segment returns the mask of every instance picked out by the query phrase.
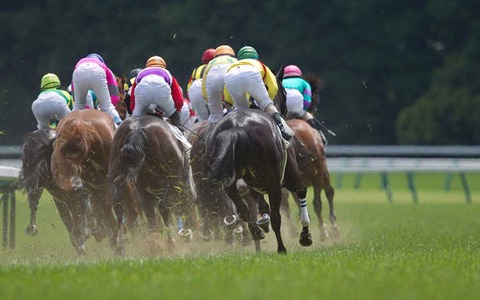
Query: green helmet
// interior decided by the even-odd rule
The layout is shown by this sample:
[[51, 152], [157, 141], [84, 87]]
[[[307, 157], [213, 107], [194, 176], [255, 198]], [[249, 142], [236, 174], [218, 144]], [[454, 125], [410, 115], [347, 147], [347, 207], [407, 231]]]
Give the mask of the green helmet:
[[44, 75], [41, 80], [41, 90], [43, 90], [55, 88], [59, 88], [61, 85], [60, 81], [57, 75], [56, 75], [52, 73], [48, 73]]
[[237, 54], [237, 58], [240, 60], [245, 59], [258, 59], [259, 57], [258, 53], [257, 52], [253, 47], [249, 46], [244, 46], [239, 50]]

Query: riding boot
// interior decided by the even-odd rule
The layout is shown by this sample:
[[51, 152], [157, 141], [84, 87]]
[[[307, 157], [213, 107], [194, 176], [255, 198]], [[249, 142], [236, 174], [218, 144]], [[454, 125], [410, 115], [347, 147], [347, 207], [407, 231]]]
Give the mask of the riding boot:
[[323, 144], [326, 146], [328, 145], [328, 141], [325, 136], [321, 130], [321, 124], [317, 119], [313, 118], [306, 121], [311, 127], [315, 129], [320, 133], [322, 140]]
[[179, 111], [176, 110], [169, 118], [172, 124], [178, 128], [181, 132], [184, 132], [183, 127], [182, 123], [181, 125], [180, 115]]
[[276, 124], [279, 128], [281, 132], [282, 138], [286, 140], [288, 142], [290, 142], [293, 136], [293, 132], [288, 126], [285, 122], [281, 116], [278, 112], [271, 114], [272, 119], [274, 120]]

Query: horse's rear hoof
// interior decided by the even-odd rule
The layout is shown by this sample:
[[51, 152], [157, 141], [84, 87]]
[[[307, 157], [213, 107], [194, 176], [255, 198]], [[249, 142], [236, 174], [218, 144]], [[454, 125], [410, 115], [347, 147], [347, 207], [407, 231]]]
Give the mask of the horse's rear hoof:
[[36, 225], [28, 225], [25, 230], [26, 235], [30, 236], [34, 236], [37, 235], [38, 231]]
[[123, 247], [117, 246], [115, 249], [114, 254], [118, 256], [124, 256], [126, 255], [126, 251], [125, 247]]
[[86, 245], [82, 245], [75, 248], [75, 249], [78, 255], [80, 256], [84, 256], [86, 255], [85, 246]]
[[265, 238], [265, 236], [264, 234], [256, 224], [252, 225], [253, 224], [249, 224], [249, 229], [253, 240], [261, 240]]
[[277, 252], [279, 254], [281, 254], [286, 255], [287, 253], [287, 249], [283, 246], [279, 246]]
[[263, 214], [261, 219], [257, 221], [257, 225], [266, 233], [270, 232], [269, 231], [270, 218], [268, 214]]
[[208, 242], [209, 242], [213, 239], [214, 235], [214, 234], [212, 230], [209, 230], [205, 233], [201, 232], [201, 236], [203, 240], [203, 241]]
[[300, 237], [299, 242], [301, 246], [308, 247], [312, 245], [313, 243], [313, 241], [311, 237], [311, 233], [307, 232], [302, 232], [300, 235]]

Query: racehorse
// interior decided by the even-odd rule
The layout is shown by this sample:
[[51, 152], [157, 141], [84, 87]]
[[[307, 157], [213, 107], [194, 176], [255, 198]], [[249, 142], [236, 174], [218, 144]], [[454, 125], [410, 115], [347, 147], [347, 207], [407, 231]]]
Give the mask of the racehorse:
[[[72, 219], [72, 228], [70, 232], [71, 241], [78, 254], [85, 254], [85, 242], [87, 234], [86, 218], [89, 205], [91, 206], [92, 213], [96, 221], [96, 226], [91, 232], [98, 241], [104, 240], [108, 233], [113, 233], [116, 223], [110, 198], [107, 192], [107, 178], [110, 149], [115, 129], [113, 121], [107, 113], [96, 110], [79, 110], [70, 113], [60, 121], [57, 127], [57, 139], [54, 143], [51, 166], [55, 183], [63, 190], [73, 194], [73, 198], [69, 199]], [[114, 245], [116, 240], [110, 241]]]
[[[288, 188], [298, 193], [301, 199], [305, 199], [307, 188], [301, 185], [300, 173], [293, 154], [289, 155], [283, 142], [278, 128], [270, 116], [263, 111], [252, 109], [237, 109], [227, 115], [219, 122], [208, 136], [206, 144], [206, 163], [211, 165], [208, 174], [208, 178], [212, 183], [223, 187], [236, 206], [238, 212], [241, 219], [248, 223], [251, 235], [255, 242], [257, 251], [259, 251], [259, 242], [264, 236], [256, 220], [252, 218], [246, 203], [242, 200], [236, 183], [240, 178], [247, 184], [253, 196], [257, 201], [262, 218], [259, 223], [263, 225], [265, 220], [270, 214], [272, 228], [276, 236], [278, 253], [286, 253], [287, 251], [283, 243], [280, 230], [281, 224], [280, 208], [282, 183], [285, 175], [285, 181]], [[312, 242], [308, 227], [309, 222], [306, 206], [302, 218], [303, 231], [300, 236], [300, 244], [304, 246], [310, 246]], [[283, 115], [286, 111], [286, 94], [277, 77], [279, 92], [275, 98], [274, 103]], [[262, 195], [266, 193], [269, 197], [270, 208]], [[261, 227], [266, 231], [265, 226]]]
[[127, 108], [125, 100], [126, 98], [126, 93], [125, 88], [126, 80], [125, 76], [116, 76], [117, 84], [118, 84], [119, 96], [119, 100], [115, 106], [115, 108], [119, 114], [120, 118], [125, 121], [127, 114]]
[[68, 192], [63, 191], [60, 187], [55, 184], [51, 170], [51, 158], [53, 151], [53, 144], [56, 139], [56, 134], [55, 130], [47, 130], [41, 129], [33, 132], [27, 135], [22, 145], [22, 166], [19, 178], [23, 185], [28, 197], [28, 203], [31, 213], [30, 222], [25, 231], [27, 235], [32, 236], [37, 235], [36, 216], [39, 200], [45, 188], [52, 196], [61, 218], [67, 229], [70, 232], [72, 228], [72, 222], [69, 208], [68, 207], [68, 199], [72, 197]]
[[[110, 186], [112, 190], [114, 207], [117, 218], [117, 247], [115, 252], [121, 255], [125, 253], [126, 227], [123, 218], [125, 207], [131, 199], [122, 197], [128, 184], [133, 184], [138, 192], [148, 224], [150, 232], [158, 232], [155, 210], [157, 207], [166, 225], [170, 230], [173, 226], [172, 213], [176, 213], [180, 216], [184, 216], [191, 212], [194, 189], [189, 168], [189, 160], [183, 149], [182, 145], [174, 135], [166, 121], [156, 116], [144, 115], [146, 116], [128, 118], [117, 129], [111, 148], [110, 165], [108, 174]], [[175, 241], [172, 231], [168, 230], [168, 245], [172, 246]]]
[[[317, 215], [320, 225], [320, 237], [322, 241], [330, 236], [324, 224], [322, 216], [322, 212], [321, 191], [324, 190], [329, 204], [329, 219], [332, 226], [332, 234], [338, 235], [338, 229], [336, 223], [336, 219], [333, 202], [334, 196], [334, 189], [331, 184], [326, 158], [324, 146], [319, 132], [313, 128], [307, 123], [300, 119], [291, 119], [286, 122], [293, 130], [297, 141], [294, 145], [297, 163], [302, 174], [301, 177], [305, 186], [313, 186], [314, 193], [313, 202], [314, 210]], [[288, 199], [284, 197], [281, 205], [288, 205]], [[295, 193], [292, 194], [298, 205], [298, 197]]]
[[209, 130], [209, 124], [205, 121], [196, 123], [192, 127], [188, 132], [187, 138], [192, 145], [190, 154], [192, 171], [197, 193], [196, 202], [199, 214], [203, 222], [201, 234], [204, 241], [209, 241], [213, 238], [220, 238], [220, 228], [224, 228], [226, 232], [225, 239], [227, 243], [233, 243], [235, 235], [238, 239], [242, 239], [242, 242], [245, 246], [251, 242], [251, 238], [248, 234], [244, 234], [242, 224], [237, 223], [237, 216], [232, 202], [223, 189], [212, 188], [206, 179], [208, 168], [202, 161], [205, 153], [205, 137]]

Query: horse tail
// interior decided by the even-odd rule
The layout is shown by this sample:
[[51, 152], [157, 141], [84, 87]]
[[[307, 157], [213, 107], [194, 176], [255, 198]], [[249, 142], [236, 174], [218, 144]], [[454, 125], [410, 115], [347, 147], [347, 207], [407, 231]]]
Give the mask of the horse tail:
[[140, 171], [142, 167], [145, 160], [145, 150], [147, 143], [147, 139], [146, 135], [144, 131], [141, 127], [135, 127], [131, 132], [127, 134], [126, 141], [124, 145], [120, 151], [120, 160], [122, 167], [118, 170], [123, 170], [123, 174], [119, 175], [124, 178], [125, 178], [128, 183], [136, 183]]
[[49, 130], [37, 130], [27, 136], [22, 145], [22, 166], [19, 174], [19, 178], [24, 187], [28, 191], [35, 191], [39, 189], [40, 179], [51, 177], [50, 162], [50, 157], [53, 151], [52, 141], [53, 135], [50, 135]]
[[232, 185], [236, 178], [235, 162], [237, 153], [244, 153], [247, 151], [248, 143], [248, 136], [245, 130], [240, 127], [234, 127], [230, 129], [220, 132], [215, 138], [212, 145], [213, 153], [209, 153], [209, 157], [214, 159], [208, 174], [208, 178], [211, 180], [216, 180], [226, 187]]

